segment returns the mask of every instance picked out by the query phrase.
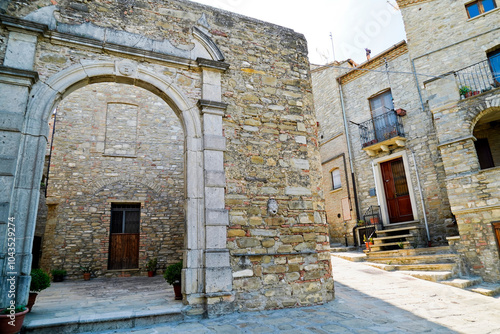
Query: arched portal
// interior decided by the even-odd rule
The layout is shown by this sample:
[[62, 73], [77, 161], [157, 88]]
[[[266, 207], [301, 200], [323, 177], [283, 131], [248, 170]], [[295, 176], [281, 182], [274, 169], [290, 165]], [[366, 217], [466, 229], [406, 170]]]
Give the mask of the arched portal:
[[[170, 79], [130, 60], [119, 60], [114, 62], [91, 62], [74, 65], [56, 74], [44, 82], [37, 82], [31, 91], [26, 114], [25, 131], [32, 134], [25, 137], [21, 143], [19, 161], [26, 162], [18, 167], [32, 169], [31, 173], [21, 173], [16, 177], [17, 195], [23, 198], [31, 189], [32, 205], [37, 205], [33, 190], [40, 178], [43, 165], [43, 159], [48, 131], [47, 122], [52, 111], [62, 99], [75, 90], [92, 83], [105, 82], [114, 82], [133, 85], [147, 89], [162, 98], [178, 116], [184, 130], [185, 142], [184, 156], [185, 166], [185, 228], [183, 284], [185, 303], [197, 305], [212, 293], [231, 295], [231, 272], [229, 266], [229, 255], [224, 242], [219, 242], [226, 239], [225, 227], [224, 193], [220, 185], [224, 182], [223, 169], [217, 158], [222, 152], [217, 151], [217, 138], [204, 138], [200, 108], [205, 117], [210, 117], [211, 111], [219, 106], [204, 100], [195, 105]], [[206, 220], [215, 221], [215, 229], [208, 225], [212, 238], [217, 244], [211, 245], [206, 243], [207, 226]], [[35, 217], [29, 217], [29, 229], [33, 235]], [[217, 281], [209, 279], [211, 271], [219, 276]], [[211, 169], [220, 167], [220, 171], [212, 172]], [[205, 200], [207, 193], [210, 197], [207, 204]], [[18, 199], [26, 204], [26, 199]], [[209, 180], [205, 183], [205, 175]], [[204, 161], [209, 160], [208, 166]]]

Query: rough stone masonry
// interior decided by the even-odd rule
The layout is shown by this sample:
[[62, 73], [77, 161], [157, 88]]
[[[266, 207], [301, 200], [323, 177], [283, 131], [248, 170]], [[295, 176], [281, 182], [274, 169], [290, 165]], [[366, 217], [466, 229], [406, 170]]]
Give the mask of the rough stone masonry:
[[[5, 236], [7, 218], [14, 216], [19, 227], [16, 237], [16, 270], [18, 277], [18, 303], [26, 302], [40, 183], [49, 130], [48, 121], [54, 108], [88, 85], [107, 82], [144, 88], [164, 101], [178, 118], [183, 130], [184, 142], [182, 150], [184, 189], [182, 204], [184, 242], [170, 254], [182, 253], [184, 303], [192, 307], [191, 312], [224, 313], [235, 309], [254, 310], [299, 306], [323, 303], [333, 299], [333, 282], [321, 182], [321, 172], [305, 37], [289, 29], [187, 1], [68, 1], [38, 0], [34, 1], [3, 1], [0, 6], [0, 91], [1, 184], [4, 190], [0, 196], [0, 235]], [[71, 183], [57, 190], [58, 200], [49, 204], [67, 208], [77, 187], [91, 200], [91, 191], [97, 191], [99, 202], [108, 194], [110, 203], [117, 192], [134, 200], [134, 187], [152, 188], [148, 177], [156, 178], [161, 190], [167, 174], [148, 166], [142, 175], [139, 169], [126, 169], [120, 177], [103, 169], [101, 175], [110, 174], [90, 187]], [[105, 166], [118, 155], [127, 155], [123, 159], [141, 166], [144, 147], [129, 144], [143, 135], [139, 122], [128, 122], [138, 131], [120, 139], [111, 132], [107, 142], [95, 137], [95, 147], [68, 147], [67, 154], [78, 159], [92, 149]], [[86, 256], [97, 257], [102, 275], [107, 273], [105, 247], [86, 248]], [[89, 223], [102, 227], [109, 223], [108, 207], [95, 207], [97, 215]], [[170, 210], [156, 231], [169, 238]], [[120, 116], [120, 104], [131, 103], [118, 96], [107, 110]], [[152, 191], [146, 190], [143, 207], [146, 213], [149, 200], [166, 203]], [[3, 254], [0, 258], [2, 285], [7, 272]], [[53, 173], [72, 167], [56, 160]], [[140, 115], [140, 110], [126, 107], [121, 115]], [[155, 165], [170, 169], [173, 162], [164, 160]], [[267, 209], [273, 199], [278, 205], [277, 212]], [[104, 124], [116, 130], [120, 119]], [[99, 228], [100, 239], [106, 239], [106, 228]], [[145, 251], [141, 259], [156, 254]], [[0, 307], [9, 301], [2, 295]], [[148, 228], [140, 232], [148, 238]], [[107, 92], [101, 85], [97, 93]], [[71, 140], [72, 130], [65, 130]], [[7, 240], [2, 238], [2, 251]]]

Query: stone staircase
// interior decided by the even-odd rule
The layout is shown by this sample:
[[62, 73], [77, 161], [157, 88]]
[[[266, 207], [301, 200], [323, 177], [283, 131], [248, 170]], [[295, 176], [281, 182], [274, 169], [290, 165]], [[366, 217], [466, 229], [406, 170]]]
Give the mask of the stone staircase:
[[391, 229], [381, 230], [377, 230], [376, 233], [377, 237], [373, 238], [373, 242], [374, 244], [370, 246], [370, 252], [375, 252], [380, 251], [400, 249], [409, 249], [414, 248], [422, 244], [421, 240], [421, 236], [420, 227], [414, 226], [408, 226]]
[[475, 277], [468, 277], [462, 267], [460, 256], [456, 254], [451, 253], [449, 246], [442, 246], [440, 247], [418, 248], [401, 249], [384, 251], [365, 251], [366, 257], [366, 264], [388, 271], [397, 271], [411, 276], [417, 278], [440, 283], [482, 294], [488, 296], [495, 296], [500, 294], [500, 284], [488, 283], [483, 282], [481, 278]]

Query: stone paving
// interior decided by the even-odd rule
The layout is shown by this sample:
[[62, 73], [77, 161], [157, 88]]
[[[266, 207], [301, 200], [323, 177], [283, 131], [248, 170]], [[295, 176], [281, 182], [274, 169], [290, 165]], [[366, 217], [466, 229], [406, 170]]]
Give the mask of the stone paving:
[[[336, 297], [334, 301], [327, 304], [313, 307], [288, 309], [272, 311], [237, 313], [221, 317], [208, 319], [191, 319], [133, 328], [91, 332], [104, 334], [119, 333], [132, 333], [136, 334], [163, 333], [288, 333], [411, 333], [500, 333], [500, 297], [488, 297], [460, 289], [414, 278], [395, 272], [388, 272], [360, 263], [356, 263], [333, 257]], [[168, 286], [157, 278], [153, 278], [150, 283], [157, 286], [161, 283], [163, 288], [147, 293], [147, 287], [143, 287], [133, 293], [136, 288], [128, 287], [130, 293], [128, 299], [123, 296], [117, 299], [113, 296], [119, 295], [113, 287], [106, 292], [93, 292], [94, 297], [104, 297], [103, 293], [112, 298], [114, 303], [108, 308], [121, 310], [136, 307], [161, 307], [161, 300], [173, 303]], [[94, 305], [93, 311], [102, 312], [105, 303], [88, 297], [80, 301], [70, 298], [63, 299], [60, 295], [55, 294], [51, 297], [43, 296], [34, 308], [34, 312], [30, 316], [50, 313], [48, 301], [52, 303], [53, 311], [59, 300], [61, 311], [71, 303], [76, 304], [66, 311], [69, 313], [92, 312], [88, 307]], [[86, 282], [78, 282], [82, 287]]]

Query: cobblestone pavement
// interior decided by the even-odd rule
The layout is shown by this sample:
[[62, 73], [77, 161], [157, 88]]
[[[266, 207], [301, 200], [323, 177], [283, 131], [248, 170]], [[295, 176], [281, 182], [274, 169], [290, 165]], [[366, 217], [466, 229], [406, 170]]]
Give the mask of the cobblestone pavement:
[[260, 312], [237, 313], [217, 318], [160, 324], [144, 328], [100, 332], [101, 334], [114, 333], [132, 333], [136, 334], [163, 333], [232, 333], [285, 333], [289, 334], [318, 333], [470, 333], [478, 334], [489, 333], [500, 333], [500, 299], [484, 296], [456, 288], [414, 278], [395, 272], [387, 272], [359, 263], [351, 262], [333, 257], [336, 297], [335, 301], [327, 304], [313, 307]]

